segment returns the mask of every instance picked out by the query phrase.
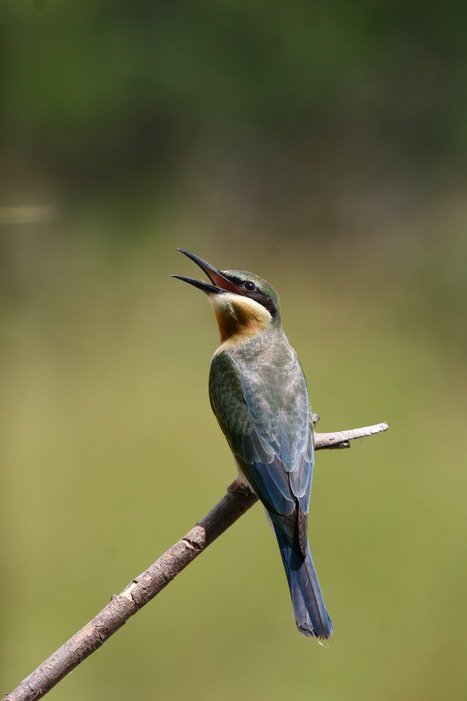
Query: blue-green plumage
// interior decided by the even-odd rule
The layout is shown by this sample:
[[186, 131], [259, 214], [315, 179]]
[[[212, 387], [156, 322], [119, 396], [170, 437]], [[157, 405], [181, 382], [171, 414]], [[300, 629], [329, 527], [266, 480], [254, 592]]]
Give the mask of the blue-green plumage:
[[306, 383], [296, 355], [280, 328], [272, 327], [237, 348], [223, 351], [214, 356], [211, 365], [209, 388], [211, 404], [234, 455], [245, 477], [267, 510], [275, 531], [289, 583], [297, 626], [305, 635], [326, 638], [332, 634], [332, 625], [325, 608], [307, 541], [307, 523], [313, 467], [313, 435]]
[[213, 285], [186, 279], [210, 294], [214, 304], [223, 342], [211, 361], [209, 391], [212, 408], [228, 441], [241, 473], [266, 508], [277, 538], [290, 589], [296, 624], [302, 633], [310, 637], [328, 638], [334, 631], [325, 607], [307, 540], [307, 524], [313, 468], [313, 430], [306, 382], [298, 358], [281, 329], [278, 296], [270, 285], [253, 274], [240, 271], [218, 271], [192, 254], [187, 254], [204, 269]]

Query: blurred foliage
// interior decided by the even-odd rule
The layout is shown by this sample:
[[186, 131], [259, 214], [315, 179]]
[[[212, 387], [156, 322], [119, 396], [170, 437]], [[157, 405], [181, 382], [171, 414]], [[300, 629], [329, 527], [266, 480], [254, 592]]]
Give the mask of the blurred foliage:
[[337, 631], [326, 650], [296, 633], [276, 545], [259, 507], [246, 515], [139, 615], [53, 692], [57, 699], [150, 697], [220, 699], [323, 699], [330, 701], [465, 699], [465, 592], [467, 585], [465, 533], [466, 228], [465, 177], [467, 55], [464, 4], [453, 0], [429, 8], [421, 3], [305, 2], [92, 3], [0, 2], [0, 214], [2, 519], [4, 576], [2, 582], [2, 690], [10, 689], [208, 511], [234, 476], [233, 462], [206, 399], [208, 362], [216, 343], [215, 323], [203, 296], [169, 278], [170, 273], [195, 274], [190, 263], [174, 252], [177, 245], [194, 251], [221, 267], [251, 269], [271, 280], [281, 293], [285, 330], [300, 355], [323, 431], [388, 420], [391, 431], [344, 452], [319, 452], [312, 498], [311, 541], [325, 597]]
[[[242, 173], [256, 167], [258, 180], [264, 178], [282, 156], [289, 165], [288, 176], [299, 182], [309, 172], [309, 160], [318, 154], [319, 174], [329, 159], [336, 176], [343, 168], [347, 176], [355, 170], [347, 160], [363, 161], [373, 173], [372, 152], [376, 147], [380, 173], [402, 162], [420, 175], [441, 159], [450, 167], [459, 167], [459, 148], [465, 153], [467, 130], [463, 96], [467, 76], [464, 3], [449, 0], [427, 12], [424, 3], [393, 1], [376, 5], [360, 0], [349, 5], [339, 0], [313, 3], [297, 0], [288, 3], [186, 2], [131, 4], [118, 0], [87, 4], [71, 2], [14, 3], [8, 0], [1, 3], [2, 87], [2, 130], [15, 158], [24, 159], [39, 169], [61, 174], [87, 192], [118, 182], [126, 191], [139, 188], [144, 174], [172, 183], [180, 177], [180, 168], [204, 168], [206, 159], [224, 156], [236, 160]], [[273, 175], [279, 188], [285, 186], [280, 172]]]

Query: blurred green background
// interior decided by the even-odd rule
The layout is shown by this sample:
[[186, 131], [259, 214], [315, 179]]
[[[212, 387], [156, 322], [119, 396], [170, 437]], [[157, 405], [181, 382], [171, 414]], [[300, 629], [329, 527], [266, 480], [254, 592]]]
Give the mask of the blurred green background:
[[1, 690], [10, 690], [211, 508], [235, 474], [232, 457], [208, 405], [208, 361], [218, 341], [215, 323], [205, 297], [169, 277], [172, 273], [197, 275], [192, 264], [175, 251], [181, 245], [220, 267], [251, 269], [280, 289], [285, 330], [301, 356], [321, 430], [343, 429], [388, 420], [391, 431], [344, 451], [317, 454], [309, 538], [336, 632], [327, 649], [297, 634], [277, 548], [261, 509], [256, 506], [144, 610], [50, 694], [55, 699], [282, 699], [332, 701], [463, 699], [467, 698], [465, 488], [466, 234], [467, 57], [465, 3], [448, 0], [430, 8], [422, 2], [194, 2], [4, 2], [0, 3], [0, 185], [2, 533]]

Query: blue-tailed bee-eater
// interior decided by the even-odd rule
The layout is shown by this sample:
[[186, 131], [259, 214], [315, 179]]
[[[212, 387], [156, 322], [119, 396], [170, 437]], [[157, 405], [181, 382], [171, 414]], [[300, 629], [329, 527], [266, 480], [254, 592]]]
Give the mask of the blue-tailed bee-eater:
[[209, 278], [209, 283], [181, 276], [174, 276], [204, 291], [210, 298], [219, 327], [221, 343], [211, 361], [209, 387], [211, 405], [236, 460], [240, 480], [255, 492], [267, 511], [277, 539], [288, 581], [297, 627], [304, 636], [326, 639], [333, 634], [333, 626], [324, 603], [307, 539], [307, 526], [314, 458], [313, 426], [306, 382], [297, 356], [282, 330], [278, 294], [268, 282], [249, 272], [233, 270], [218, 270], [194, 254], [179, 249], [199, 266]]

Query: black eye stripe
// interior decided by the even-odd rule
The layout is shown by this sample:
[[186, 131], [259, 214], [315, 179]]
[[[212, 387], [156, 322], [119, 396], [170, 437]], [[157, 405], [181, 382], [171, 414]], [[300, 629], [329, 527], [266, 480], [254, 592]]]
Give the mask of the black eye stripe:
[[231, 281], [232, 283], [236, 284], [240, 284], [243, 282], [242, 281], [238, 276], [227, 274], [226, 272], [222, 271], [221, 272], [225, 278]]
[[[249, 292], [249, 297], [262, 305], [270, 312], [272, 316], [276, 316], [278, 310], [273, 300], [270, 296], [263, 293], [252, 281], [243, 279], [235, 275], [227, 275], [223, 273], [227, 279], [234, 284], [244, 288]], [[255, 288], [250, 290], [245, 287], [247, 283], [252, 283]]]
[[274, 316], [275, 316], [277, 312], [277, 308], [272, 298], [264, 294], [257, 289], [256, 292], [249, 295], [250, 298], [256, 301], [263, 306]]

